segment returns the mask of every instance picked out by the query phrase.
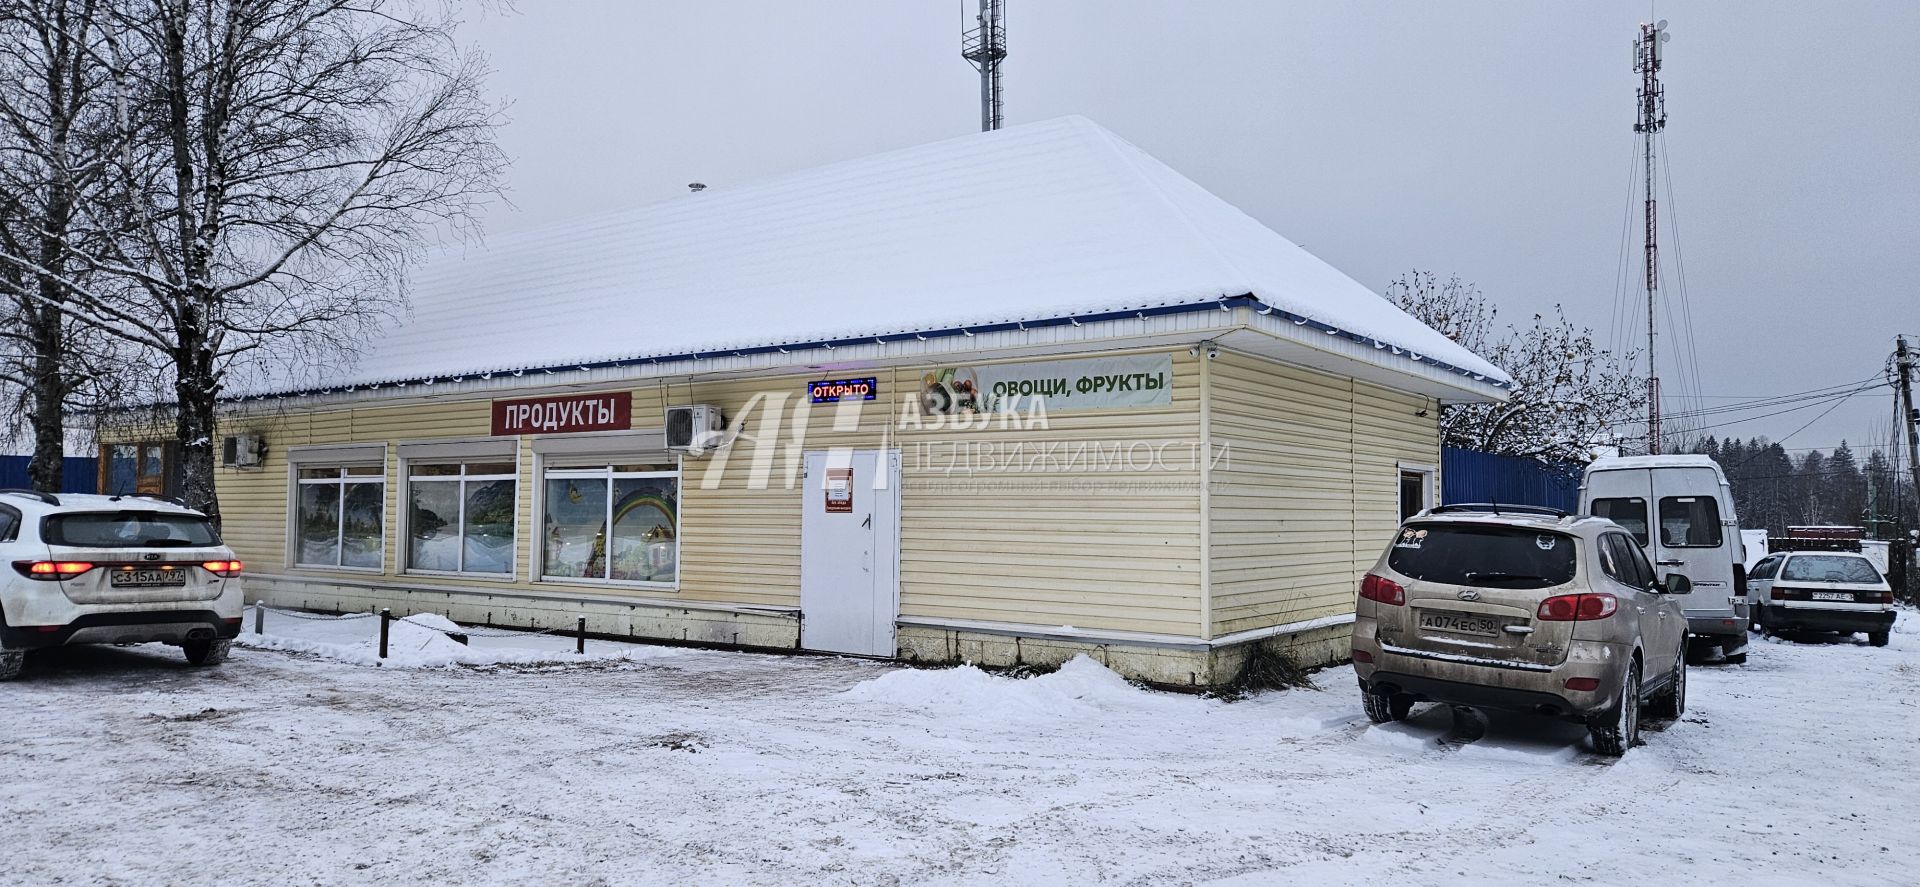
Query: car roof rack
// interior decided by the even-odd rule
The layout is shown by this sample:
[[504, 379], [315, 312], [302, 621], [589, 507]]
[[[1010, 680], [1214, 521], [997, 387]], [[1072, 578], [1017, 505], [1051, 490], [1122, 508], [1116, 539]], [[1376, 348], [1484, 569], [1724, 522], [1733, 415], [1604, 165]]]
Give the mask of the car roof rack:
[[1569, 516], [1567, 512], [1561, 510], [1543, 506], [1491, 503], [1456, 503], [1439, 506], [1429, 509], [1429, 513], [1436, 514], [1465, 512], [1503, 514], [1507, 513], [1539, 515], [1565, 518]]
[[37, 499], [45, 504], [58, 507], [61, 503], [55, 495], [35, 490], [20, 488], [6, 488], [0, 490], [0, 495], [19, 495]]
[[185, 508], [186, 504], [184, 500], [178, 497], [155, 494], [133, 493], [131, 494], [119, 494], [110, 497], [110, 501], [117, 501], [127, 498], [138, 498], [163, 502]]

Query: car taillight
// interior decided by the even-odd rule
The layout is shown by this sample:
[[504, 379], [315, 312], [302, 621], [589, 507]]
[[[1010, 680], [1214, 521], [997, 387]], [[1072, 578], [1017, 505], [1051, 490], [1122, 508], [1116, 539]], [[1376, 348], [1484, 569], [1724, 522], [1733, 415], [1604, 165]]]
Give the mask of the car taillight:
[[1405, 604], [1405, 588], [1399, 584], [1376, 574], [1368, 573], [1363, 579], [1360, 589], [1360, 597], [1382, 603], [1396, 606]]
[[1784, 600], [1787, 598], [1785, 589], [1776, 587], [1771, 590], [1769, 595], [1771, 600]]
[[1360, 663], [1372, 663], [1374, 659], [1370, 652], [1353, 648], [1351, 651], [1351, 658], [1353, 662]]
[[201, 564], [202, 568], [220, 577], [231, 577], [237, 575], [242, 571], [243, 563], [237, 560], [227, 561], [208, 561]]
[[1612, 594], [1598, 593], [1552, 596], [1542, 601], [1537, 610], [1537, 618], [1543, 621], [1588, 621], [1608, 618], [1618, 610], [1617, 600]]
[[22, 575], [32, 579], [53, 581], [73, 577], [94, 569], [95, 565], [87, 562], [21, 561], [15, 561], [14, 568]]
[[1574, 677], [1567, 679], [1564, 683], [1565, 689], [1577, 691], [1592, 691], [1599, 688], [1599, 679], [1590, 677]]

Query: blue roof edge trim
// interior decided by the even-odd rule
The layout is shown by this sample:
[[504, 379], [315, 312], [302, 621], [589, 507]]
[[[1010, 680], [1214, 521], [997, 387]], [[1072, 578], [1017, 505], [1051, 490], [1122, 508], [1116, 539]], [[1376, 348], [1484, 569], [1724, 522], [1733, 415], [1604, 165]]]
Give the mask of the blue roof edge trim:
[[1263, 316], [1276, 315], [1290, 322], [1400, 355], [1505, 391], [1510, 384], [1415, 352], [1387, 341], [1349, 331], [1269, 305], [1249, 293], [1202, 302], [1090, 313], [1023, 321], [1010, 321], [923, 331], [881, 334], [730, 349], [570, 363], [520, 369], [461, 373], [365, 384], [311, 388], [220, 398], [221, 403], [241, 403], [431, 385], [443, 381], [451, 382], [602, 369], [776, 353], [810, 349], [910, 341], [1059, 326], [1220, 310], [1229, 311], [1239, 306], [1253, 309]]

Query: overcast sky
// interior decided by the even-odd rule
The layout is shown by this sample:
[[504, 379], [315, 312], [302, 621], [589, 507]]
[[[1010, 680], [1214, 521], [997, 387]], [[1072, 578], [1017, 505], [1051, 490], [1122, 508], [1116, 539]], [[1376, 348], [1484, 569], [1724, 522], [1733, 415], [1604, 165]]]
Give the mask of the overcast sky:
[[[1654, 15], [1671, 21], [1664, 71], [1670, 121], [1665, 141], [1674, 199], [1662, 203], [1665, 253], [1682, 261], [1701, 382], [1694, 390], [1662, 346], [1662, 375], [1713, 405], [1864, 380], [1881, 372], [1895, 332], [1920, 333], [1920, 1], [1762, 3], [1341, 2], [1008, 0], [1007, 125], [1079, 113], [1099, 122], [1375, 290], [1415, 267], [1477, 282], [1514, 322], [1559, 302], [1606, 347], [1620, 324], [1639, 346], [1645, 325], [1614, 320], [1625, 223], [1635, 232], [1625, 260], [1637, 267], [1639, 200], [1629, 164], [1636, 149], [1630, 45], [1636, 25]], [[520, 0], [517, 13], [472, 18], [462, 35], [492, 58], [494, 93], [509, 103], [510, 205], [491, 213], [488, 229], [498, 233], [665, 198], [693, 183], [726, 184], [977, 131], [979, 80], [957, 51], [978, 0], [708, 1]], [[1894, 413], [1886, 390], [1857, 395], [1786, 442], [1796, 448], [1860, 442]], [[1713, 429], [1714, 433], [1781, 437], [1799, 429], [1831, 404]]]

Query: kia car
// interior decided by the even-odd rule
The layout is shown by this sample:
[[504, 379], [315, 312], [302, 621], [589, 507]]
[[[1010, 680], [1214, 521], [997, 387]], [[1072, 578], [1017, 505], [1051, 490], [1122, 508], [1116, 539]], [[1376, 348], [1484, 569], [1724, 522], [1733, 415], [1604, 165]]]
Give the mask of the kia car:
[[192, 665], [215, 665], [225, 660], [241, 625], [243, 598], [240, 576], [242, 566], [207, 516], [171, 500], [140, 496], [58, 495], [18, 490], [0, 490], [0, 551], [11, 568], [0, 576], [0, 680], [19, 676], [28, 651], [77, 644], [131, 644], [157, 642], [178, 646]]

